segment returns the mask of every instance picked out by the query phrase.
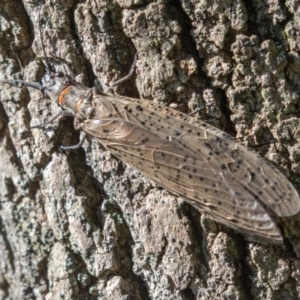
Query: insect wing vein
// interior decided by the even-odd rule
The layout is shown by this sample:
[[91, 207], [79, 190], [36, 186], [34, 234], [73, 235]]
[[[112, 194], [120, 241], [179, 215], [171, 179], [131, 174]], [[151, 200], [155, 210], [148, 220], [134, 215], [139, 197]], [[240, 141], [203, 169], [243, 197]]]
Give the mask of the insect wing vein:
[[[137, 169], [149, 178], [171, 191], [186, 198], [191, 204], [203, 210], [219, 217], [220, 221], [232, 227], [237, 227], [245, 231], [250, 227], [254, 230], [260, 231], [272, 229], [274, 236], [278, 230], [274, 222], [259, 202], [255, 200], [252, 193], [245, 189], [243, 185], [236, 181], [235, 177], [230, 178], [225, 174], [232, 173], [228, 170], [221, 173], [221, 169], [213, 168], [211, 163], [202, 155], [197, 155], [183, 147], [179, 144], [163, 138], [138, 124], [133, 123], [122, 119], [114, 119], [110, 120], [86, 120], [83, 125], [83, 130], [97, 138], [110, 151], [126, 163]], [[216, 159], [219, 164], [219, 158], [215, 155]], [[108, 123], [110, 130], [106, 129]]]
[[251, 201], [257, 201], [272, 213], [278, 216], [288, 216], [293, 215], [298, 212], [300, 208], [299, 195], [290, 182], [272, 165], [268, 161], [239, 144], [229, 135], [203, 122], [174, 110], [149, 101], [118, 96], [118, 98], [108, 95], [107, 99], [113, 103], [121, 115], [132, 122], [144, 127], [158, 135], [163, 139], [168, 139], [181, 146], [189, 155], [192, 153], [200, 158], [200, 160], [207, 160], [213, 170], [217, 173], [222, 173], [226, 182], [230, 185], [235, 182], [237, 182], [244, 186], [253, 196]]

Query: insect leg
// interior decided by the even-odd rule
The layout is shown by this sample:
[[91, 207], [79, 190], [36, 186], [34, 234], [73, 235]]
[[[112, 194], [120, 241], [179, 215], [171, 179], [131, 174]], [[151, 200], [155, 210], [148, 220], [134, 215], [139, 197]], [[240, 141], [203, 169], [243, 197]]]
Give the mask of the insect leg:
[[[63, 68], [64, 68], [66, 74], [69, 74], [72, 79], [75, 80], [75, 76], [73, 71], [70, 65], [70, 63], [68, 63], [65, 59], [58, 57], [51, 53], [51, 56], [56, 60], [59, 62], [61, 62], [63, 64]], [[69, 72], [66, 71], [65, 66], [65, 64], [68, 68], [68, 70]]]
[[204, 109], [207, 107], [205, 106], [201, 108], [197, 108], [193, 110], [193, 111], [188, 114], [190, 116], [192, 116]]
[[62, 146], [61, 144], [60, 148], [64, 150], [73, 150], [78, 148], [81, 147], [86, 137], [86, 133], [82, 132], [81, 131], [80, 139], [79, 143], [75, 145], [69, 146]]
[[136, 64], [138, 56], [139, 55], [135, 54], [135, 58], [130, 70], [128, 74], [124, 77], [118, 80], [117, 81], [110, 84], [110, 88], [114, 87], [123, 82], [129, 79], [132, 75], [134, 71]]
[[54, 116], [49, 120], [43, 123], [33, 126], [30, 127], [32, 128], [42, 128], [51, 123], [55, 120], [60, 116], [62, 115], [63, 116], [74, 116], [72, 112], [65, 110], [60, 111], [58, 114], [57, 114]]

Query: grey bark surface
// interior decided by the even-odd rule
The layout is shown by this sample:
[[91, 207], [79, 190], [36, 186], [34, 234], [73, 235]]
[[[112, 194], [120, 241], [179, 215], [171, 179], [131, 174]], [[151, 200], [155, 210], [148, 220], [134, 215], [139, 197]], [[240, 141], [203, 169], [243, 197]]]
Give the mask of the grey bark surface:
[[[262, 244], [215, 222], [122, 163], [89, 137], [81, 149], [63, 152], [59, 145], [72, 145], [78, 142], [79, 134], [74, 130], [72, 117], [65, 117], [41, 130], [30, 128], [56, 115], [60, 109], [59, 105], [43, 98], [40, 92], [32, 89], [12, 87], [0, 84], [0, 256], [0, 299], [287, 299], [300, 299], [300, 243], [299, 216], [279, 220], [285, 236], [285, 243], [281, 246]], [[47, 0], [40, 6], [41, 1], [1, 0], [0, 5], [0, 79], [12, 78], [38, 82], [43, 74], [41, 40], [45, 46], [47, 56], [55, 55], [68, 61], [78, 80], [88, 86], [108, 91], [108, 84], [126, 75], [137, 53], [139, 57], [135, 76], [115, 90], [118, 94], [157, 101], [188, 113], [201, 106], [200, 117], [209, 123], [235, 136], [242, 142], [262, 153], [267, 159], [278, 166], [296, 187], [300, 186], [299, 74], [300, 70], [300, 8], [296, 1], [152, 1], [134, 0], [100, 1]], [[39, 8], [41, 12], [41, 37], [39, 31]], [[57, 68], [62, 68], [62, 63], [52, 60]]]

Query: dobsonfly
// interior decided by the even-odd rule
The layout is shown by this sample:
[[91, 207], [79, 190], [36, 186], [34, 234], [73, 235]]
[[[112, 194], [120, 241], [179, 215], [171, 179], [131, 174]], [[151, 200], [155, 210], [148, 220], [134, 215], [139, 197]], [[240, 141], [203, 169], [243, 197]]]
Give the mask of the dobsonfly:
[[[44, 95], [57, 102], [64, 110], [42, 126], [52, 122], [60, 115], [73, 115], [75, 129], [84, 132], [78, 145], [61, 148], [68, 150], [80, 147], [86, 135], [96, 138], [102, 145], [114, 155], [172, 193], [181, 196], [189, 203], [201, 211], [208, 214], [214, 219], [234, 229], [266, 241], [274, 243], [283, 243], [283, 237], [274, 217], [283, 217], [295, 215], [300, 209], [299, 195], [291, 183], [270, 163], [259, 155], [247, 149], [236, 141], [232, 136], [196, 118], [167, 107], [149, 101], [100, 92], [76, 82], [74, 78], [61, 72], [55, 72], [51, 67], [46, 57], [42, 39], [41, 39], [47, 72], [39, 83], [33, 83], [20, 80], [2, 80], [2, 82], [11, 84], [20, 83], [26, 86], [41, 90]], [[119, 80], [115, 85], [125, 80]], [[131, 72], [135, 69], [133, 65]]]

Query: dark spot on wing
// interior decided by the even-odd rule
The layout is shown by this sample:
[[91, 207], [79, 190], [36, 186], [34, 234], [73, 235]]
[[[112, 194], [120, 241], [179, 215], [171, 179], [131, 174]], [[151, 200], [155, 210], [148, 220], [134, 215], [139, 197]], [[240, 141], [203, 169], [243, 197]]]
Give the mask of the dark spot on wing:
[[149, 141], [149, 139], [147, 138], [145, 138], [141, 140], [142, 145], [143, 144]]

